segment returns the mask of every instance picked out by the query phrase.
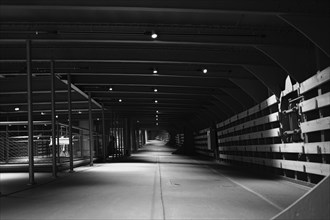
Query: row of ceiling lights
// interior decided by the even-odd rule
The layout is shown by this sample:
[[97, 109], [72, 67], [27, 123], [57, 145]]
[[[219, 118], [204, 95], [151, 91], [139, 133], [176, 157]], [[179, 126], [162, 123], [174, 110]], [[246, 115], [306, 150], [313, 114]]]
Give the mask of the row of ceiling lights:
[[[113, 91], [113, 87], [111, 87], [113, 86], [109, 87], [109, 91]], [[158, 92], [158, 89], [156, 88], [153, 89], [154, 92]]]
[[[156, 116], [155, 114], [156, 119], [155, 117], [156, 122], [156, 126], [158, 126], [159, 125], [158, 120], [158, 116], [159, 112], [160, 111], [156, 110]], [[140, 123], [140, 121], [138, 120], [135, 122]]]
[[[202, 73], [206, 74], [208, 71], [208, 69], [206, 68], [202, 68], [201, 71]], [[155, 67], [152, 71], [153, 74], [158, 74], [158, 71]]]
[[[159, 91], [157, 90], [159, 89], [155, 88], [153, 90], [155, 93]], [[109, 87], [109, 91], [113, 91], [113, 87]], [[122, 102], [124, 100], [120, 99], [119, 98], [118, 102]], [[155, 103], [158, 103], [158, 100], [154, 100]]]

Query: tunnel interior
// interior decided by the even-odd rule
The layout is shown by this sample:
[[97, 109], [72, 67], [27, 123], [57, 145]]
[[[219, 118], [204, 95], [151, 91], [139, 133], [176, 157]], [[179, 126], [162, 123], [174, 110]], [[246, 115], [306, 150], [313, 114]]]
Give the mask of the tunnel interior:
[[[140, 160], [139, 167], [145, 162], [152, 161], [158, 170], [155, 175], [161, 173], [161, 168], [171, 156], [179, 161], [183, 158], [190, 157], [188, 164], [204, 161], [209, 167], [210, 160], [235, 174], [234, 168], [250, 173], [275, 176], [305, 186], [313, 187], [325, 182], [330, 173], [330, 33], [326, 27], [330, 27], [330, 2], [326, 0], [277, 1], [239, 0], [231, 1], [193, 0], [188, 3], [183, 1], [75, 1], [1, 0], [0, 5], [0, 171], [9, 175], [13, 172], [22, 172], [28, 175], [28, 183], [33, 186], [41, 173], [50, 173], [54, 178], [68, 171], [73, 173], [85, 166], [120, 164]], [[177, 182], [173, 180], [168, 183], [175, 188]], [[151, 157], [142, 155], [152, 152]]]

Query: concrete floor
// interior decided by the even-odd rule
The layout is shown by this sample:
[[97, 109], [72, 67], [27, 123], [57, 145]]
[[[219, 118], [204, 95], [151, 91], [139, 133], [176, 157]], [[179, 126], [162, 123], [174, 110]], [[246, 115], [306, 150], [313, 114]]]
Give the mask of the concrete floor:
[[173, 149], [163, 146], [162, 142], [152, 141], [126, 161], [118, 163], [96, 164], [92, 167], [80, 167], [75, 169], [76, 173], [61, 173], [55, 181], [49, 174], [36, 174], [36, 180], [39, 184], [31, 188], [25, 185], [28, 179], [26, 174], [12, 173], [1, 173], [0, 219], [93, 219], [216, 219], [268, 219], [281, 211], [307, 192], [309, 188], [292, 183], [282, 179], [266, 178], [241, 172], [228, 167], [224, 167], [208, 160], [192, 157], [171, 154]]

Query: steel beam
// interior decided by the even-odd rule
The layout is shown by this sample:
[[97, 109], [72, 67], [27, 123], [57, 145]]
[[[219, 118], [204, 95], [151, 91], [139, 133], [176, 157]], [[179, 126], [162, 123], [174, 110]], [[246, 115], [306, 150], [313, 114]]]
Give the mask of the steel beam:
[[[290, 15], [279, 15], [277, 16], [298, 31], [308, 39], [322, 51], [330, 58], [330, 45], [329, 38], [330, 40], [330, 35], [329, 31], [327, 31], [330, 25], [330, 21], [329, 10], [326, 16], [319, 16], [321, 15], [313, 16]], [[328, 3], [329, 5], [329, 0]]]
[[291, 78], [298, 82], [301, 82], [307, 79], [312, 73], [316, 72], [316, 61], [315, 57], [314, 48], [307, 48], [309, 47], [299, 48], [282, 47], [276, 46], [257, 46], [256, 48], [267, 56], [276, 63], [280, 67], [284, 70], [289, 74]]
[[72, 105], [71, 88], [71, 76], [69, 72], [68, 77], [68, 81], [67, 85], [68, 91], [68, 112], [69, 128], [68, 126], [69, 132], [69, 143], [70, 161], [70, 172], [73, 172], [73, 152], [72, 135]]
[[105, 123], [104, 105], [102, 103], [102, 142], [103, 148], [102, 146], [103, 162], [107, 161], [106, 160], [106, 138]]
[[254, 103], [259, 103], [266, 99], [268, 96], [267, 87], [264, 86], [260, 81], [256, 79], [252, 80], [248, 79], [230, 79], [230, 81], [231, 81], [239, 87], [249, 96], [256, 102]]
[[287, 75], [284, 70], [278, 67], [268, 66], [259, 66], [247, 65], [243, 67], [257, 78], [274, 94], [278, 97], [280, 96], [282, 84], [284, 85], [285, 79]]
[[52, 174], [55, 179], [57, 175], [56, 155], [57, 144], [56, 143], [56, 113], [55, 100], [56, 102], [55, 92], [56, 88], [55, 87], [55, 80], [56, 80], [55, 76], [54, 65], [54, 61], [51, 61], [50, 63], [51, 75], [51, 105], [52, 117], [51, 115], [52, 127]]
[[92, 101], [91, 94], [89, 91], [88, 95], [89, 111], [89, 143], [90, 147], [89, 145], [90, 155], [90, 166], [93, 166], [93, 127], [92, 110]]
[[33, 109], [32, 80], [32, 69], [31, 48], [31, 41], [27, 39], [26, 44], [26, 57], [27, 77], [27, 87], [28, 101], [27, 99], [28, 105], [28, 137], [29, 135], [28, 142], [28, 147], [29, 167], [29, 182], [30, 186], [35, 184], [34, 173], [34, 152], [33, 131]]

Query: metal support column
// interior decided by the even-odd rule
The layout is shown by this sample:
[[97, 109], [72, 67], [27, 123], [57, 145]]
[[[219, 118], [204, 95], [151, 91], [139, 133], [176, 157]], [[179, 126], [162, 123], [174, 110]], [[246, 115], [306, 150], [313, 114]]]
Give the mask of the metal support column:
[[9, 144], [9, 135], [8, 131], [9, 133], [8, 125], [6, 125], [6, 130], [5, 145], [5, 160], [7, 164], [9, 161], [9, 149], [10, 151]]
[[59, 150], [60, 146], [59, 148], [60, 144], [59, 140], [60, 134], [60, 127], [58, 123], [57, 124], [56, 128], [57, 130], [57, 151], [58, 159], [58, 163], [61, 163], [60, 156], [60, 148]]
[[106, 160], [106, 142], [105, 121], [104, 106], [102, 103], [102, 139], [103, 145], [102, 143], [103, 147], [102, 150], [103, 158], [103, 162], [107, 161]]
[[56, 156], [56, 151], [57, 147], [56, 140], [56, 119], [55, 100], [55, 78], [54, 65], [54, 61], [52, 60], [50, 64], [51, 74], [51, 107], [52, 115], [51, 119], [52, 123], [52, 174], [55, 179], [57, 175]]
[[89, 141], [90, 147], [89, 145], [90, 149], [90, 166], [93, 166], [93, 128], [92, 111], [92, 107], [91, 96], [91, 92], [89, 92], [88, 95], [89, 112]]
[[28, 101], [27, 99], [28, 105], [28, 148], [29, 168], [29, 184], [31, 185], [35, 184], [34, 175], [34, 161], [33, 130], [33, 105], [32, 84], [32, 70], [31, 49], [31, 40], [27, 40], [26, 43], [26, 49], [27, 63], [26, 61], [27, 69], [27, 95]]
[[145, 139], [144, 144], [146, 144], [148, 140], [148, 135], [147, 130], [144, 130]]
[[68, 80], [67, 84], [68, 88], [68, 116], [69, 126], [68, 128], [69, 132], [68, 137], [69, 135], [69, 144], [70, 168], [70, 172], [73, 172], [73, 152], [72, 135], [72, 106], [71, 89], [71, 76], [69, 72], [67, 81]]

